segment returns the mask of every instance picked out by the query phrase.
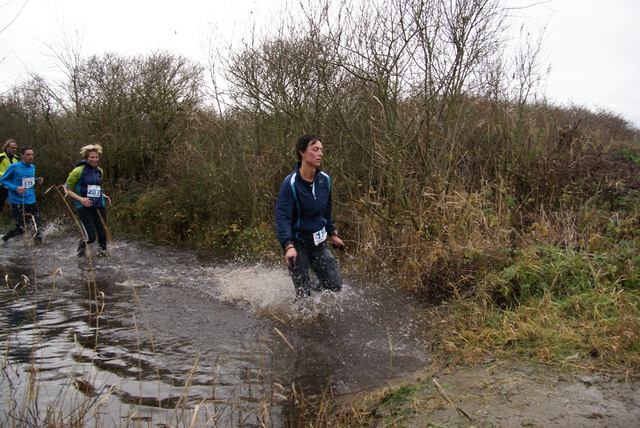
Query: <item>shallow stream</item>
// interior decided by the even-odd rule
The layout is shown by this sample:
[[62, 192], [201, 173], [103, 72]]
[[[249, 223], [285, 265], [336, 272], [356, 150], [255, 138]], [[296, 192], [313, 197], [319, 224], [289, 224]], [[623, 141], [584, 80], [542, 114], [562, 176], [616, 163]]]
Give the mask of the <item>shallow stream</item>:
[[427, 338], [419, 322], [422, 312], [418, 303], [386, 283], [345, 278], [344, 291], [336, 294], [316, 294], [302, 303], [294, 303], [293, 285], [284, 266], [247, 262], [222, 262], [207, 254], [138, 242], [115, 242], [105, 258], [78, 258], [75, 253], [77, 238], [52, 231], [46, 232], [43, 246], [34, 247], [18, 236], [0, 248], [0, 265], [4, 279], [0, 292], [0, 344], [5, 351], [1, 379], [0, 423], [18, 419], [41, 420], [47, 412], [66, 419], [79, 414], [90, 426], [157, 426], [196, 422], [196, 426], [289, 426], [314, 398], [329, 394], [336, 396], [377, 387], [428, 364]]

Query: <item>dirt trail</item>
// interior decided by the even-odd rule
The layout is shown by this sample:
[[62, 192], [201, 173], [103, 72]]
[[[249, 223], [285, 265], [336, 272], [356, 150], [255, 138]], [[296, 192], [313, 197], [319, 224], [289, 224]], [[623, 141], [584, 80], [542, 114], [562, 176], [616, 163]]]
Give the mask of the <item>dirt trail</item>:
[[406, 412], [398, 412], [398, 418], [385, 418], [385, 423], [377, 426], [421, 427], [438, 426], [451, 427], [599, 427], [640, 427], [640, 382], [599, 374], [547, 370], [543, 368], [502, 363], [497, 363], [480, 367], [447, 369], [419, 377], [414, 381], [402, 385], [411, 387], [422, 386], [412, 396]]

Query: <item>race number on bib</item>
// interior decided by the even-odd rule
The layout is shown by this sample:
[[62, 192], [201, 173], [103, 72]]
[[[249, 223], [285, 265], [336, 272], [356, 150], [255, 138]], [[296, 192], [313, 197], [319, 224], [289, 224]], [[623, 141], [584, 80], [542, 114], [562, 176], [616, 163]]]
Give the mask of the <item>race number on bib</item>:
[[26, 189], [34, 187], [35, 179], [34, 177], [29, 177], [27, 178], [22, 178], [22, 187]]
[[326, 228], [322, 228], [322, 229], [318, 231], [313, 233], [314, 241], [315, 245], [317, 246], [319, 245], [326, 240], [327, 236]]
[[88, 185], [87, 188], [87, 197], [96, 198], [100, 197], [101, 195], [101, 186], [97, 185]]

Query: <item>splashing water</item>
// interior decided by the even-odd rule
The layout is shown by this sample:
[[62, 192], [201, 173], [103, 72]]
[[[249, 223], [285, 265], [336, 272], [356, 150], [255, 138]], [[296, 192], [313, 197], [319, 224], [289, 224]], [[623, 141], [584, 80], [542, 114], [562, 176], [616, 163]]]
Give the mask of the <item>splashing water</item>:
[[0, 253], [0, 263], [8, 286], [0, 292], [0, 305], [2, 309], [0, 343], [7, 350], [4, 360], [7, 375], [0, 382], [0, 386], [13, 398], [0, 407], [7, 415], [17, 403], [29, 401], [29, 378], [41, 387], [37, 394], [39, 410], [50, 405], [67, 412], [83, 400], [93, 400], [98, 418], [120, 421], [125, 417], [171, 422], [181, 404], [192, 410], [207, 407], [206, 417], [221, 426], [242, 421], [244, 426], [282, 425], [289, 416], [285, 411], [289, 387], [293, 382], [309, 394], [321, 394], [329, 385], [337, 395], [383, 385], [386, 381], [416, 370], [428, 362], [425, 333], [420, 331], [421, 306], [387, 284], [374, 284], [346, 277], [342, 293], [314, 293], [310, 298], [294, 304], [294, 288], [285, 267], [262, 264], [205, 262], [192, 251], [143, 243], [119, 242], [110, 247], [108, 258], [77, 258], [75, 251], [77, 239], [63, 236], [58, 225], [47, 228], [44, 246], [34, 247], [19, 239], [9, 241]]

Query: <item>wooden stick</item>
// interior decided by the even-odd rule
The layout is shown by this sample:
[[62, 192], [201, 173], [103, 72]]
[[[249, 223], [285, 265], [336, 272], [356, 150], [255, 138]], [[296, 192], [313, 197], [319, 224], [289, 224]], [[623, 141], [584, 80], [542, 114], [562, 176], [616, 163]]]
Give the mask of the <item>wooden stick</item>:
[[441, 395], [453, 408], [466, 417], [471, 421], [473, 421], [473, 420], [470, 416], [451, 401], [439, 384], [436, 379], [432, 379], [437, 388], [438, 391]]

